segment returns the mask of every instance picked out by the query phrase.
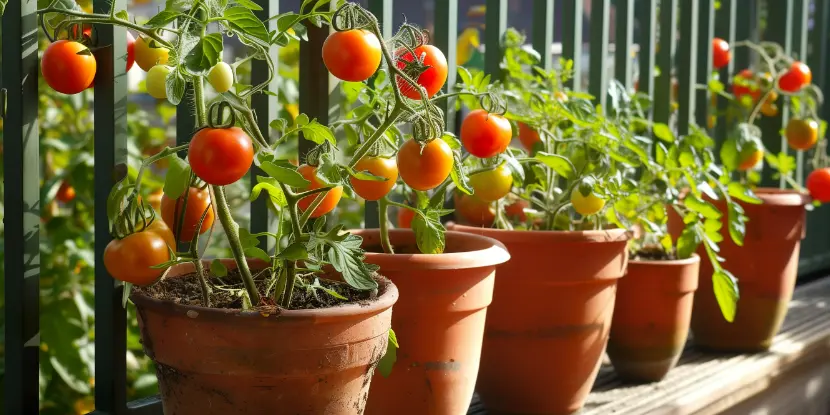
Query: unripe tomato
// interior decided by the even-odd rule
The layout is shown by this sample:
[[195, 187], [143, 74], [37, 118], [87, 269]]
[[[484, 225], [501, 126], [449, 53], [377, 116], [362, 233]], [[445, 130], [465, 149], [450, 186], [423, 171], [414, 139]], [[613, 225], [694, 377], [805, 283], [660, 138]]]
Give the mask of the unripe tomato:
[[830, 202], [830, 167], [823, 167], [825, 168], [820, 168], [813, 171], [808, 175], [806, 182], [806, 186], [809, 191], [812, 198], [820, 202], [825, 203]]
[[504, 152], [507, 148], [512, 138], [512, 129], [508, 120], [501, 115], [488, 113], [482, 109], [478, 109], [471, 112], [464, 120], [461, 127], [461, 139], [464, 146], [470, 154], [480, 158], [489, 158]]
[[792, 93], [799, 91], [803, 87], [810, 84], [812, 79], [811, 69], [805, 64], [799, 61], [794, 61], [791, 65], [790, 69], [783, 75], [779, 79], [778, 85], [781, 90]]
[[344, 81], [359, 82], [366, 80], [376, 72], [380, 64], [382, 52], [380, 42], [374, 34], [366, 30], [357, 29], [331, 33], [325, 41], [322, 48], [322, 56], [324, 64], [332, 75]]
[[535, 144], [541, 142], [540, 134], [525, 124], [520, 122], [518, 124], [519, 141], [520, 140], [522, 144], [529, 152], [533, 150]]
[[[400, 70], [406, 68], [406, 62], [413, 62], [416, 58], [420, 60], [423, 55], [423, 64], [429, 67], [415, 79], [418, 84], [426, 89], [427, 98], [434, 96], [442, 87], [446, 81], [448, 71], [446, 58], [440, 49], [432, 45], [421, 45], [415, 49], [415, 58], [409, 51], [399, 58], [396, 65]], [[412, 86], [402, 78], [398, 77], [397, 82], [399, 88], [402, 94], [411, 99], [420, 100], [421, 97], [417, 89]]]
[[211, 68], [207, 77], [209, 82], [217, 93], [223, 93], [229, 91], [232, 87], [234, 83], [234, 75], [232, 67], [228, 64], [224, 62], [219, 62]]
[[127, 55], [126, 71], [128, 72], [133, 66], [135, 62], [135, 43], [136, 41], [133, 35], [128, 31], [126, 31], [126, 35], [127, 39], [126, 43]]
[[58, 92], [65, 94], [76, 94], [88, 88], [94, 79], [97, 67], [95, 59], [90, 50], [84, 45], [78, 42], [63, 40], [58, 40], [50, 45], [42, 55], [41, 68], [44, 79], [51, 88]]
[[[322, 216], [332, 211], [337, 205], [342, 196], [343, 190], [342, 186], [338, 186], [328, 190], [322, 202], [312, 213], [309, 217], [314, 218]], [[323, 183], [318, 180], [316, 175], [317, 167], [304, 164], [298, 168], [298, 172], [307, 180], [312, 183], [303, 190], [312, 190], [324, 187]], [[303, 211], [307, 210], [319, 194], [314, 194], [303, 198], [298, 201], [299, 208]]]
[[152, 223], [145, 228], [145, 231], [152, 232], [157, 234], [162, 237], [166, 244], [171, 249], [176, 253], [177, 247], [174, 236], [172, 231], [164, 221], [160, 218], [155, 218]]
[[752, 102], [756, 102], [760, 99], [761, 93], [760, 89], [756, 87], [751, 87], [748, 85], [741, 85], [737, 82], [741, 80], [745, 81], [751, 81], [754, 79], [754, 75], [752, 71], [748, 69], [744, 69], [735, 76], [735, 81], [733, 81], [732, 91], [736, 99], [740, 101], [743, 96], [747, 95], [752, 98]]
[[64, 181], [61, 185], [56, 195], [56, 199], [64, 203], [68, 203], [75, 199], [76, 193], [75, 189], [67, 182]]
[[435, 139], [426, 144], [422, 149], [420, 144], [415, 139], [410, 139], [402, 145], [397, 154], [397, 163], [401, 177], [406, 184], [414, 189], [424, 191], [432, 189], [444, 182], [451, 172], [453, 164], [453, 154], [449, 146], [441, 139]]
[[495, 220], [495, 210], [491, 204], [478, 198], [473, 195], [457, 194], [455, 198], [455, 208], [456, 218], [472, 226], [485, 227], [491, 227]]
[[605, 205], [605, 200], [595, 195], [593, 192], [586, 196], [581, 193], [577, 187], [572, 190], [570, 197], [571, 204], [576, 212], [583, 216], [589, 216], [598, 213]]
[[203, 234], [209, 230], [213, 224], [214, 220], [214, 211], [211, 205], [211, 201], [210, 194], [207, 188], [203, 189], [190, 187], [188, 191], [186, 208], [184, 205], [184, 194], [174, 201], [166, 195], [162, 196], [161, 209], [162, 219], [175, 234], [179, 227], [178, 221], [182, 219], [181, 232], [178, 238], [179, 241], [191, 242], [195, 234], [196, 228], [206, 209], [207, 213], [198, 234]]
[[188, 158], [193, 173], [208, 184], [221, 186], [234, 183], [247, 174], [253, 161], [254, 153], [252, 141], [248, 135], [239, 127], [231, 127], [229, 128], [203, 128], [194, 135], [189, 145]]
[[367, 171], [376, 176], [386, 178], [386, 181], [361, 180], [354, 177], [349, 178], [355, 192], [359, 196], [368, 201], [375, 201], [380, 199], [390, 192], [394, 186], [398, 178], [398, 168], [395, 159], [389, 158], [367, 156], [360, 159], [355, 166], [355, 170], [359, 172]]
[[474, 195], [480, 199], [487, 202], [499, 200], [508, 194], [512, 188], [513, 182], [513, 177], [509, 168], [504, 163], [496, 168], [472, 175], [469, 179], [470, 183], [474, 190]]
[[134, 233], [122, 239], [114, 239], [106, 246], [104, 254], [104, 265], [108, 272], [113, 278], [139, 286], [148, 285], [156, 281], [163, 273], [165, 269], [155, 269], [150, 267], [157, 266], [170, 260], [169, 253], [165, 239], [154, 232], [143, 231]]
[[568, 101], [569, 100], [568, 96], [565, 92], [561, 91], [558, 91], [554, 92], [554, 98], [558, 101], [564, 103]]
[[749, 170], [755, 167], [763, 158], [764, 153], [763, 150], [757, 149], [753, 151], [743, 152], [747, 154], [741, 154], [740, 161], [738, 167], [738, 171], [744, 171]]
[[786, 128], [786, 135], [789, 146], [796, 150], [808, 150], [814, 146], [818, 139], [818, 123], [814, 120], [790, 119]]
[[150, 47], [151, 40], [146, 39], [140, 36], [136, 41], [135, 39], [134, 49], [135, 61], [142, 70], [149, 72], [155, 65], [167, 65], [169, 58], [169, 49], [163, 47], [153, 48]]
[[713, 38], [712, 42], [713, 50], [713, 65], [715, 69], [719, 69], [727, 65], [731, 59], [731, 55], [729, 43], [724, 40], [719, 38]]
[[411, 228], [411, 224], [414, 217], [416, 213], [413, 210], [404, 208], [398, 208], [397, 215], [397, 228]]
[[166, 83], [166, 79], [171, 71], [170, 67], [163, 65], [156, 65], [150, 69], [147, 75], [145, 83], [146, 83], [146, 89], [149, 95], [157, 99], [167, 99]]
[[524, 209], [529, 207], [529, 203], [525, 200], [519, 199], [505, 207], [505, 213], [507, 217], [512, 218], [520, 222], [526, 221], [527, 217], [524, 211]]

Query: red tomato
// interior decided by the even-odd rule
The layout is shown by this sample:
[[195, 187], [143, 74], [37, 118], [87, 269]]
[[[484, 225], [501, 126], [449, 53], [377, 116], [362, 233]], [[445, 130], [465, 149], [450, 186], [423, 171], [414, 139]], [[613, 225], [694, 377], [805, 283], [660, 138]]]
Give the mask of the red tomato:
[[322, 51], [323, 62], [332, 75], [344, 81], [359, 82], [366, 80], [376, 72], [381, 62], [382, 49], [378, 38], [372, 33], [366, 30], [359, 29], [331, 33], [323, 44]]
[[505, 207], [505, 213], [507, 217], [512, 218], [520, 222], [526, 221], [526, 215], [524, 209], [529, 207], [529, 202], [522, 199], [519, 199]]
[[397, 155], [397, 163], [401, 177], [405, 183], [414, 189], [423, 191], [432, 189], [444, 182], [451, 172], [453, 165], [453, 153], [449, 146], [441, 139], [435, 139], [426, 144], [422, 149], [419, 143], [412, 138], [401, 146]]
[[752, 71], [748, 69], [744, 69], [736, 76], [732, 86], [733, 93], [736, 99], [740, 101], [742, 96], [747, 95], [751, 96], [753, 102], [757, 102], [760, 98], [761, 92], [757, 85], [741, 85], [737, 82], [753, 82], [754, 78], [754, 75]]
[[[342, 186], [338, 186], [329, 190], [321, 203], [312, 213], [309, 217], [316, 218], [322, 216], [332, 211], [337, 205], [342, 196], [343, 190]], [[323, 187], [323, 183], [318, 180], [316, 176], [317, 168], [304, 164], [298, 168], [298, 172], [307, 180], [311, 182], [309, 186], [303, 190], [313, 190]], [[303, 211], [307, 210], [318, 195], [314, 194], [300, 199], [298, 203], [299, 208]]]
[[56, 91], [65, 94], [76, 94], [88, 88], [93, 81], [96, 71], [96, 62], [94, 57], [86, 46], [78, 42], [63, 40], [58, 40], [50, 45], [43, 54], [41, 62], [42, 74], [48, 85]]
[[799, 61], [796, 61], [791, 64], [790, 69], [785, 74], [780, 77], [778, 84], [779, 88], [783, 91], [793, 93], [798, 91], [805, 86], [811, 84], [812, 77], [810, 68], [805, 64]]
[[806, 186], [809, 191], [812, 198], [823, 203], [827, 203], [830, 202], [830, 167], [823, 167], [825, 168], [820, 168], [813, 171], [808, 175], [806, 182]]
[[203, 128], [194, 135], [189, 145], [188, 157], [193, 173], [208, 184], [215, 185], [226, 185], [234, 183], [247, 174], [253, 161], [254, 153], [252, 142], [249, 136], [239, 127], [229, 128]]
[[133, 35], [128, 31], [126, 31], [127, 40], [126, 44], [127, 54], [127, 58], [126, 71], [130, 71], [133, 66], [135, 62], [135, 39]]
[[177, 248], [174, 236], [172, 231], [164, 221], [160, 218], [156, 217], [151, 224], [146, 227], [145, 231], [153, 232], [157, 234], [163, 238], [165, 242], [170, 248], [174, 252], [176, 252]]
[[455, 198], [455, 207], [456, 217], [467, 223], [471, 226], [486, 227], [491, 227], [495, 220], [495, 211], [492, 204], [481, 200], [474, 196], [463, 194], [457, 194]]
[[512, 129], [508, 120], [502, 116], [488, 113], [482, 109], [478, 109], [471, 112], [464, 120], [461, 127], [461, 139], [464, 146], [470, 154], [480, 158], [489, 158], [498, 155], [506, 150], [512, 138]]
[[64, 203], [68, 203], [75, 199], [76, 193], [75, 189], [67, 182], [64, 181], [61, 185], [56, 195], [56, 199]]
[[541, 142], [540, 134], [534, 130], [530, 127], [523, 123], [519, 122], [518, 125], [519, 139], [523, 145], [529, 152], [533, 150], [535, 144]]
[[134, 233], [122, 239], [114, 239], [106, 246], [103, 258], [105, 267], [112, 277], [118, 280], [138, 285], [148, 285], [156, 281], [163, 273], [165, 269], [150, 268], [169, 261], [169, 252], [164, 238], [155, 232], [144, 231]]
[[397, 217], [397, 228], [411, 228], [411, 224], [414, 217], [416, 213], [413, 210], [404, 208], [398, 208]]
[[712, 41], [713, 51], [713, 65], [715, 69], [719, 69], [727, 65], [731, 59], [731, 55], [729, 43], [722, 39], [718, 38], [714, 38]]
[[[427, 98], [434, 96], [442, 87], [446, 81], [448, 71], [446, 58], [439, 48], [431, 45], [423, 45], [415, 48], [415, 54], [418, 60], [423, 57], [423, 64], [429, 67], [416, 79], [417, 83], [426, 89]], [[398, 77], [397, 82], [399, 88], [402, 94], [411, 99], [420, 100], [421, 97], [418, 91], [402, 78]], [[413, 62], [415, 58], [412, 53], [407, 52], [397, 60], [396, 66], [400, 69], [406, 68], [406, 62]]]
[[375, 201], [380, 199], [390, 192], [396, 183], [398, 176], [398, 168], [395, 159], [389, 158], [365, 156], [356, 164], [354, 169], [358, 172], [367, 171], [376, 176], [386, 178], [386, 181], [361, 180], [351, 176], [350, 181], [355, 192], [364, 199], [370, 201]]
[[181, 241], [191, 242], [195, 234], [196, 228], [203, 214], [207, 209], [207, 213], [198, 234], [203, 234], [209, 230], [213, 224], [214, 220], [214, 209], [210, 206], [211, 202], [209, 190], [190, 187], [188, 193], [186, 206], [184, 206], [184, 194], [175, 200], [171, 199], [165, 195], [162, 196], [161, 207], [161, 215], [163, 220], [173, 232], [175, 234], [179, 227], [178, 221], [182, 219], [181, 232], [178, 239]]

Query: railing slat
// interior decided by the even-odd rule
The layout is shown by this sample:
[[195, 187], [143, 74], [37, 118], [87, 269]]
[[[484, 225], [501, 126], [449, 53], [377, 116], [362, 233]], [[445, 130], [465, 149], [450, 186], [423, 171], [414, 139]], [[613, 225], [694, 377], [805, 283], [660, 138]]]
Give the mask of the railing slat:
[[500, 66], [503, 54], [501, 46], [501, 37], [505, 33], [507, 26], [507, 0], [486, 0], [485, 29], [485, 72], [491, 75], [494, 80], [501, 78], [501, 71]]
[[[5, 225], [4, 233], [5, 317], [5, 381], [4, 412], [8, 414], [36, 414], [39, 409], [39, 289], [40, 267], [39, 243], [40, 217], [40, 169], [38, 127], [38, 67], [36, 1], [8, 1], [2, 21], [2, 86], [7, 92], [3, 132], [4, 191]], [[0, 99], [0, 116], [5, 103]]]
[[[735, 68], [735, 64], [737, 52], [733, 46], [736, 40], [736, 21], [738, 0], [722, 0], [720, 8], [716, 13], [715, 32], [716, 36], [728, 42], [730, 46], [733, 57], [728, 64], [719, 70], [719, 79], [727, 89], [731, 81]], [[718, 95], [717, 100], [717, 110], [718, 114], [714, 131], [714, 138], [719, 148], [726, 138], [728, 131], [728, 127], [725, 116], [726, 110], [729, 104], [729, 100], [722, 96]], [[719, 157], [719, 152], [716, 152], [716, 157]]]
[[[799, 60], [806, 61], [807, 53], [807, 42], [808, 38], [807, 33], [808, 26], [809, 6], [809, 0], [793, 0], [792, 44], [792, 56]], [[804, 176], [804, 168], [805, 156], [804, 151], [796, 151], [796, 160], [797, 164], [796, 168], [795, 179], [799, 184], [803, 184]], [[792, 115], [788, 112], [784, 114], [783, 124], [786, 125], [786, 123]], [[788, 151], [793, 151], [789, 148]]]
[[[299, 53], [299, 105], [300, 113], [304, 113], [311, 119], [315, 119], [323, 125], [327, 125], [329, 120], [329, 100], [330, 93], [329, 74], [322, 60], [321, 52], [323, 44], [329, 33], [328, 25], [320, 28], [306, 22], [308, 41], [300, 42]], [[300, 162], [302, 162], [307, 152], [313, 147], [314, 143], [302, 137], [300, 132], [299, 142]]]
[[[814, 83], [825, 90], [830, 89], [830, 46], [830, 0], [814, 0], [814, 6], [813, 23], [812, 30], [809, 37], [809, 52], [807, 57], [807, 61], [814, 75]], [[830, 105], [823, 105], [823, 110], [830, 110]]]
[[688, 134], [690, 123], [694, 120], [695, 101], [695, 83], [697, 79], [698, 56], [698, 35], [700, 19], [699, 18], [700, 4], [698, 0], [682, 0], [681, 5], [680, 18], [680, 40], [677, 53], [678, 95], [678, 121], [677, 126], [678, 134], [683, 135]]
[[[749, 40], [755, 42], [759, 41], [759, 36], [758, 25], [759, 21], [758, 6], [758, 0], [730, 0], [736, 2], [737, 10], [740, 10], [741, 18], [737, 19], [735, 23], [735, 40], [740, 41]], [[733, 64], [730, 69], [736, 72], [749, 67], [757, 58], [748, 47], [733, 49]]]
[[608, 72], [606, 66], [606, 62], [608, 58], [609, 34], [610, 10], [610, 0], [592, 0], [590, 23], [590, 49], [589, 72], [590, 77], [589, 82], [589, 92], [595, 97], [595, 101], [604, 109], [607, 98]]
[[661, 74], [655, 80], [654, 103], [654, 121], [662, 123], [668, 123], [671, 115], [672, 77], [671, 71], [673, 66], [673, 60], [676, 44], [675, 39], [675, 35], [677, 28], [677, 6], [678, 0], [661, 0], [660, 5], [659, 40], [657, 46], [657, 55], [656, 60]]
[[[638, 85], [638, 91], [648, 95], [654, 100], [655, 78], [655, 72], [656, 56], [655, 52], [657, 25], [657, 0], [646, 0], [637, 3], [637, 13], [640, 33], [638, 59], [639, 66]], [[649, 116], [653, 112], [653, 108], [649, 112]]]
[[633, 60], [632, 55], [635, 0], [618, 0], [616, 3], [616, 23], [615, 38], [614, 42], [615, 46], [615, 78], [620, 82], [628, 89], [632, 88], [632, 76]]
[[[445, 52], [448, 64], [447, 79], [443, 92], [448, 93], [452, 92], [456, 83], [457, 75], [457, 63], [456, 59], [458, 30], [458, 0], [436, 0], [435, 13], [434, 19], [435, 25], [435, 29], [434, 44], [441, 50]], [[455, 131], [455, 124], [456, 116], [455, 109], [456, 98], [449, 98], [441, 102], [440, 105], [445, 114], [446, 127], [446, 131]]]
[[568, 81], [566, 85], [576, 91], [581, 91], [582, 87], [582, 32], [583, 4], [583, 0], [564, 0], [563, 8], [562, 29], [562, 58], [573, 60], [573, 77]]
[[[697, 56], [696, 79], [693, 83], [704, 86], [708, 84], [713, 72], [713, 59], [712, 40], [714, 36], [715, 15], [714, 6], [714, 0], [700, 0], [699, 5], [699, 11], [697, 41]], [[705, 129], [707, 128], [710, 105], [710, 92], [706, 89], [695, 89], [693, 92], [695, 96], [695, 103], [694, 110], [695, 122], [700, 128]]]
[[552, 47], [553, 43], [554, 17], [554, 4], [553, 0], [534, 0], [533, 5], [532, 41], [533, 47], [541, 56], [540, 66], [547, 70], [551, 69], [553, 65]]

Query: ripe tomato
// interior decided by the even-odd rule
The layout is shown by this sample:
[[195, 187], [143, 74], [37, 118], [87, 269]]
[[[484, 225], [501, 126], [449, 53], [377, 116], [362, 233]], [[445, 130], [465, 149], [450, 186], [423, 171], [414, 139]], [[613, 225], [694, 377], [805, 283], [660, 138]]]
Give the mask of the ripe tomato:
[[135, 43], [136, 41], [133, 35], [128, 31], [126, 31], [127, 43], [126, 41], [127, 57], [126, 69], [127, 73], [133, 66], [135, 62]]
[[471, 226], [488, 227], [492, 226], [495, 220], [495, 211], [491, 203], [486, 202], [472, 195], [460, 194], [456, 194], [455, 199], [455, 208], [456, 218], [463, 222], [465, 222]]
[[211, 205], [210, 193], [207, 188], [203, 189], [192, 187], [188, 190], [187, 206], [183, 208], [184, 194], [174, 201], [166, 195], [162, 196], [161, 207], [161, 214], [164, 221], [175, 234], [178, 228], [178, 221], [183, 220], [178, 240], [181, 241], [191, 242], [195, 234], [196, 228], [205, 210], [208, 210], [198, 234], [206, 233], [211, 227], [214, 221], [214, 211]]
[[496, 168], [472, 175], [469, 179], [470, 183], [474, 190], [474, 195], [484, 201], [495, 201], [500, 199], [507, 195], [512, 188], [513, 178], [511, 171], [504, 163]]
[[581, 193], [578, 188], [574, 188], [571, 193], [570, 200], [573, 207], [576, 212], [583, 216], [589, 216], [597, 213], [605, 206], [605, 200], [595, 195], [593, 192], [586, 196]]
[[740, 160], [738, 167], [738, 171], [744, 171], [749, 170], [755, 167], [763, 158], [764, 153], [763, 150], [758, 149], [753, 151], [747, 152], [747, 154], [742, 154]]
[[[342, 196], [343, 190], [342, 186], [338, 186], [329, 190], [321, 203], [312, 213], [309, 217], [316, 218], [322, 216], [332, 211], [337, 205]], [[316, 177], [317, 168], [303, 163], [298, 169], [298, 172], [307, 180], [311, 182], [309, 186], [303, 190], [313, 190], [324, 186]], [[318, 195], [314, 194], [300, 199], [298, 203], [299, 208], [303, 211], [307, 210]]]
[[435, 139], [426, 144], [422, 149], [420, 144], [411, 138], [403, 144], [397, 153], [397, 163], [401, 177], [406, 184], [414, 189], [423, 191], [432, 189], [444, 182], [451, 172], [453, 164], [453, 154], [449, 146], [441, 139]]
[[354, 169], [359, 172], [367, 171], [376, 176], [386, 178], [386, 181], [361, 180], [351, 176], [350, 181], [355, 192], [364, 199], [370, 201], [375, 201], [380, 199], [390, 192], [396, 183], [398, 176], [398, 168], [395, 159], [389, 158], [367, 156], [359, 160]]
[[529, 202], [523, 199], [519, 199], [505, 207], [505, 213], [507, 217], [512, 218], [520, 222], [526, 221], [527, 217], [524, 211], [524, 209], [529, 207]]
[[502, 116], [488, 113], [482, 109], [478, 109], [471, 112], [464, 120], [461, 127], [461, 139], [464, 146], [470, 154], [480, 158], [489, 158], [504, 152], [507, 148], [512, 138], [512, 129], [508, 120]]
[[790, 69], [783, 75], [779, 78], [778, 85], [781, 90], [792, 93], [799, 91], [803, 87], [810, 84], [812, 79], [811, 69], [805, 64], [796, 60], [791, 65]]
[[[82, 33], [82, 37], [85, 37], [91, 39], [92, 35], [92, 25], [88, 24], [84, 24], [83, 27]], [[80, 40], [84, 40], [79, 38], [78, 33], [78, 29], [80, 25], [75, 24], [77, 25], [72, 25], [72, 29], [71, 29], [73, 37]]]
[[165, 65], [168, 63], [169, 55], [169, 49], [163, 47], [151, 48], [150, 45], [151, 40], [139, 36], [134, 45], [134, 51], [135, 61], [142, 70], [149, 72], [155, 65]]
[[397, 228], [411, 228], [411, 224], [414, 217], [416, 213], [413, 210], [404, 208], [398, 208], [397, 215]]
[[520, 122], [519, 121], [518, 126], [519, 139], [524, 147], [529, 151], [533, 151], [535, 144], [541, 142], [540, 134], [525, 124]]
[[722, 39], [718, 38], [713, 38], [712, 42], [713, 50], [713, 65], [715, 69], [719, 69], [727, 65], [731, 59], [731, 55], [729, 43]]
[[61, 185], [56, 195], [56, 199], [64, 203], [68, 203], [75, 199], [76, 193], [75, 189], [67, 182], [64, 181]]
[[93, 80], [97, 69], [95, 58], [86, 46], [78, 42], [63, 40], [58, 40], [50, 45], [42, 55], [41, 68], [44, 79], [51, 88], [58, 92], [65, 94], [76, 94], [88, 88]]
[[232, 67], [228, 64], [224, 62], [219, 62], [212, 67], [207, 76], [209, 82], [217, 93], [223, 93], [229, 91], [232, 87], [234, 83], [234, 75]]
[[149, 70], [145, 81], [148, 94], [157, 99], [167, 99], [166, 84], [166, 78], [171, 71], [170, 67], [163, 65], [156, 65]]
[[112, 277], [118, 280], [141, 286], [153, 283], [161, 276], [165, 270], [150, 268], [166, 262], [170, 259], [169, 253], [165, 239], [155, 232], [145, 231], [134, 233], [122, 239], [114, 239], [106, 246], [104, 254], [104, 265]]
[[152, 232], [157, 234], [162, 237], [166, 244], [168, 246], [175, 252], [177, 248], [174, 236], [172, 231], [164, 221], [160, 218], [155, 218], [152, 223], [145, 228], [145, 231]]
[[[757, 102], [760, 98], [761, 92], [757, 85], [747, 85], [748, 82], [752, 83], [754, 79], [754, 75], [752, 71], [748, 69], [744, 69], [735, 76], [732, 87], [733, 94], [739, 102], [743, 96], [747, 95], [751, 97], [753, 102]], [[738, 84], [743, 81], [744, 85]]]
[[[423, 64], [429, 67], [415, 80], [418, 84], [426, 89], [427, 97], [430, 98], [436, 94], [442, 87], [446, 81], [448, 71], [446, 58], [440, 49], [432, 45], [421, 45], [415, 49], [415, 57], [409, 51], [399, 58], [396, 65], [399, 69], [403, 69], [407, 66], [406, 62], [413, 62], [416, 58], [420, 60], [423, 56]], [[421, 100], [420, 92], [403, 79], [399, 77], [397, 81], [398, 86], [402, 94], [410, 99]]]
[[159, 189], [148, 195], [148, 202], [156, 212], [161, 213], [161, 203], [163, 192], [161, 189]]
[[231, 127], [229, 128], [203, 128], [194, 135], [189, 145], [188, 157], [193, 173], [208, 184], [223, 186], [234, 183], [247, 174], [253, 161], [254, 153], [252, 141], [248, 135], [239, 127]]
[[336, 77], [344, 81], [359, 82], [366, 80], [376, 72], [380, 64], [382, 52], [380, 42], [374, 34], [366, 30], [357, 29], [331, 33], [325, 41], [322, 48], [322, 55], [323, 61], [328, 70]]
[[786, 128], [786, 135], [789, 146], [796, 150], [807, 150], [813, 147], [816, 143], [818, 139], [818, 123], [814, 120], [790, 119]]
[[812, 198], [820, 202], [825, 203], [830, 202], [830, 167], [823, 167], [825, 168], [820, 168], [813, 171], [808, 175], [806, 182], [806, 186], [809, 191]]

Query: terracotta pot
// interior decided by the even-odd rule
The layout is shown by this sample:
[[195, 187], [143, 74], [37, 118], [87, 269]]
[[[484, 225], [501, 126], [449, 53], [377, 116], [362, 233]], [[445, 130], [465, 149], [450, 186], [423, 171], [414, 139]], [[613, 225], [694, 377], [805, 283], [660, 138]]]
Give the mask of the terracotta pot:
[[680, 260], [646, 261], [633, 260], [629, 262], [627, 276], [619, 281], [607, 353], [618, 375], [625, 380], [640, 382], [652, 382], [661, 380], [676, 364], [685, 346], [689, 330], [694, 293], [698, 284], [700, 257], [695, 255], [689, 258]]
[[[332, 308], [307, 310], [282, 310], [270, 315], [247, 311], [186, 306], [158, 300], [134, 292], [131, 298], [136, 305], [144, 350], [156, 364], [163, 409], [165, 415], [292, 414], [360, 414], [365, 406], [374, 367], [386, 350], [393, 306], [398, 297], [398, 289], [386, 279], [380, 279], [379, 299], [367, 304], [350, 304]], [[192, 263], [173, 267], [168, 278], [175, 278], [193, 271]], [[228, 267], [234, 266], [233, 261], [224, 261]]]
[[570, 414], [582, 407], [596, 377], [608, 338], [614, 305], [617, 279], [624, 275], [627, 263], [627, 242], [630, 236], [623, 230], [562, 232], [558, 231], [509, 231], [452, 225], [451, 229], [484, 235], [501, 241], [508, 249], [512, 260], [497, 267], [498, 278], [486, 325], [479, 380], [476, 388], [490, 413]]
[[[702, 261], [700, 268], [699, 288], [695, 296], [691, 327], [695, 343], [703, 348], [728, 352], [750, 352], [767, 350], [780, 328], [786, 314], [796, 281], [800, 244], [805, 234], [807, 196], [791, 191], [772, 189], [756, 189], [755, 194], [763, 200], [763, 204], [740, 203], [749, 218], [743, 247], [736, 245], [729, 236], [726, 224], [722, 229], [723, 241], [719, 243], [720, 251], [719, 255], [725, 259], [723, 266], [737, 278], [740, 294], [734, 323], [727, 322], [723, 317], [714, 295], [712, 279], [713, 270], [709, 261]], [[669, 217], [670, 233], [678, 236], [682, 228], [682, 220], [674, 214]], [[713, 201], [722, 212], [726, 211], [725, 202]], [[698, 254], [702, 256], [706, 253], [701, 246]]]
[[[373, 380], [366, 414], [389, 415], [460, 415], [466, 413], [472, 398], [478, 372], [487, 307], [491, 303], [496, 265], [503, 263], [510, 258], [504, 246], [497, 241], [476, 235], [447, 231], [445, 253], [439, 255], [366, 253], [366, 262], [380, 265], [380, 271], [399, 287], [401, 295], [392, 317], [392, 325], [400, 344], [395, 365], [389, 378], [378, 375]], [[409, 229], [390, 230], [390, 242], [400, 252], [416, 252], [414, 233]], [[380, 242], [378, 230], [357, 230], [353, 233], [364, 237], [364, 247], [379, 251]]]

